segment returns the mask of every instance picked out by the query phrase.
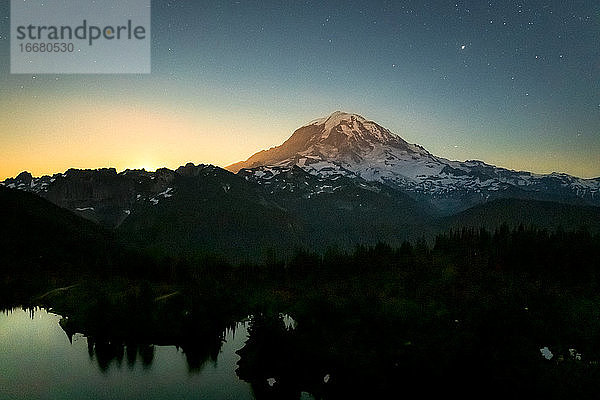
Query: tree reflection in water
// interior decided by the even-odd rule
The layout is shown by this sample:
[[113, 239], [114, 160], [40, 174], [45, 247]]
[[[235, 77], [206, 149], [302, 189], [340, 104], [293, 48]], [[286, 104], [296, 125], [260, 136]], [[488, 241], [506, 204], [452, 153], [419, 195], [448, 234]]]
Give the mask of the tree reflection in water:
[[[145, 369], [150, 368], [154, 360], [155, 344], [166, 345], [173, 345], [184, 354], [189, 372], [194, 373], [200, 372], [208, 362], [216, 362], [224, 340], [224, 336], [227, 329], [235, 330], [235, 326], [224, 326], [212, 325], [212, 321], [202, 321], [208, 329], [201, 331], [192, 331], [184, 337], [174, 335], [171, 341], [165, 337], [155, 343], [152, 342], [152, 333], [148, 332], [142, 337], [122, 337], [106, 335], [97, 336], [92, 333], [86, 334], [88, 351], [90, 359], [95, 360], [100, 370], [105, 373], [113, 364], [120, 369], [125, 358], [127, 366], [131, 369], [139, 362]], [[61, 323], [66, 332], [66, 324]], [[68, 336], [72, 337], [72, 333], [68, 332]]]

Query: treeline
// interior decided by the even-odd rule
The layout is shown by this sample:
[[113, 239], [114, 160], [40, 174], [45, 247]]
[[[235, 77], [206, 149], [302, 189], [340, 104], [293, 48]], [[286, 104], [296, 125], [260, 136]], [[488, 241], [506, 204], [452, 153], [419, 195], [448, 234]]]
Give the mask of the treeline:
[[521, 226], [511, 231], [507, 226], [503, 226], [491, 233], [483, 229], [464, 229], [437, 236], [433, 251], [440, 254], [468, 261], [470, 265], [490, 268], [498, 271], [515, 272], [526, 272], [538, 277], [542, 275], [551, 275], [556, 278], [594, 277], [599, 266], [600, 246], [600, 234], [592, 235], [587, 230], [573, 231], [558, 230], [553, 232], [531, 228], [525, 228]]
[[322, 254], [299, 250], [288, 262], [273, 262], [258, 266], [244, 266], [252, 273], [275, 277], [289, 275], [297, 279], [303, 275], [320, 274], [332, 276], [338, 274], [350, 274], [387, 269], [428, 270], [438, 268], [451, 268], [456, 271], [476, 273], [493, 273], [522, 274], [534, 279], [557, 280], [566, 284], [579, 284], [588, 286], [597, 282], [600, 269], [600, 234], [592, 234], [585, 230], [575, 231], [551, 231], [522, 226], [512, 229], [504, 225], [493, 231], [489, 231], [483, 228], [464, 228], [437, 235], [431, 242], [423, 239], [413, 243], [405, 242], [399, 247], [393, 247], [384, 243], [380, 243], [374, 246], [357, 246], [353, 252], [344, 252], [332, 247]]
[[[40, 290], [45, 286], [71, 282], [78, 279], [104, 280], [116, 277], [174, 284], [199, 283], [225, 285], [234, 282], [278, 282], [317, 279], [338, 279], [345, 276], [388, 270], [401, 271], [415, 279], [428, 279], [425, 275], [443, 270], [463, 274], [519, 274], [525, 279], [539, 279], [592, 288], [598, 286], [600, 263], [600, 235], [584, 231], [550, 231], [521, 226], [512, 230], [504, 225], [492, 232], [485, 229], [466, 228], [441, 234], [429, 241], [405, 242], [397, 248], [383, 243], [372, 246], [358, 245], [351, 253], [331, 247], [321, 254], [299, 248], [289, 260], [279, 260], [271, 254], [263, 264], [245, 263], [233, 265], [218, 257], [208, 254], [198, 254], [193, 257], [161, 257], [148, 254], [119, 242], [109, 233], [98, 229], [91, 223], [70, 217], [69, 213], [61, 209], [59, 223], [78, 224], [70, 230], [56, 228], [57, 223], [22, 224], [2, 241], [0, 248], [0, 263], [1, 283], [25, 286]], [[73, 229], [79, 234], [73, 238]]]

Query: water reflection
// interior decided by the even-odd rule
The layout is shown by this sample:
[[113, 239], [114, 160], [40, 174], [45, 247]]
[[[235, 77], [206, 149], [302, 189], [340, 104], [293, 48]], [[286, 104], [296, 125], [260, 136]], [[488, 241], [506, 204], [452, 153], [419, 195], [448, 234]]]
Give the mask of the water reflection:
[[[151, 367], [155, 357], [155, 343], [148, 342], [152, 336], [148, 331], [143, 338], [112, 336], [106, 332], [96, 335], [88, 331], [87, 342], [87, 348], [90, 359], [95, 361], [102, 372], [106, 372], [113, 365], [120, 369], [124, 359], [129, 368], [133, 368], [138, 362], [146, 369]], [[211, 326], [211, 321], [203, 321], [207, 329], [193, 330], [184, 336], [174, 335], [171, 340], [163, 337], [158, 343], [165, 345], [172, 345], [185, 356], [188, 373], [201, 373], [206, 365], [216, 365], [221, 350], [228, 337], [235, 338], [236, 332], [239, 328], [239, 322], [226, 327], [218, 326]], [[68, 319], [64, 318], [59, 322], [71, 342], [76, 330], [68, 323]]]
[[126, 363], [130, 369], [134, 368], [137, 362], [140, 362], [144, 369], [148, 368], [152, 365], [154, 358], [154, 345], [150, 344], [137, 344], [131, 343], [126, 345], [115, 343], [108, 341], [97, 341], [91, 337], [87, 337], [87, 347], [90, 360], [95, 360], [101, 372], [105, 372], [113, 365], [120, 369], [125, 357]]
[[[77, 360], [66, 362], [66, 357], [44, 359], [34, 368], [42, 369], [56, 362], [52, 367], [68, 375], [55, 374], [56, 381], [67, 382], [69, 374], [78, 375], [78, 369], [85, 369], [93, 382], [99, 374], [122, 390], [127, 379], [133, 378], [138, 382], [148, 381], [148, 377], [168, 382], [183, 381], [183, 387], [166, 386], [178, 392], [197, 393], [197, 383], [188, 388], [185, 378], [201, 379], [205, 390], [222, 393], [217, 398], [295, 399], [306, 398], [336, 398], [352, 394], [349, 390], [353, 382], [368, 392], [380, 373], [387, 369], [385, 364], [377, 364], [384, 358], [372, 351], [381, 345], [364, 344], [364, 335], [353, 337], [343, 324], [333, 318], [303, 319], [299, 322], [289, 315], [276, 312], [258, 312], [240, 322], [220, 316], [172, 312], [168, 314], [149, 309], [145, 316], [153, 322], [145, 321], [143, 330], [139, 329], [140, 314], [127, 315], [128, 310], [120, 310], [121, 315], [112, 314], [114, 323], [107, 325], [97, 321], [110, 321], [112, 316], [82, 313], [62, 317], [50, 314], [43, 310], [30, 309], [19, 312], [5, 311], [5, 320], [10, 320], [17, 314], [25, 314], [35, 323], [42, 322], [53, 324], [46, 335], [48, 342], [23, 343], [22, 350], [30, 354], [31, 359], [42, 359], [54, 348], [68, 353]], [[349, 360], [357, 360], [364, 365], [380, 366], [378, 371], [364, 370]], [[23, 370], [23, 365], [16, 361], [11, 368]], [[37, 330], [21, 328], [25, 336]], [[84, 397], [75, 388], [74, 397]], [[86, 367], [79, 357], [85, 355]], [[88, 369], [90, 365], [94, 367], [95, 374]], [[37, 321], [40, 314], [46, 321]], [[208, 384], [207, 377], [212, 377], [212, 384]], [[80, 355], [71, 354], [75, 348]], [[230, 393], [239, 393], [234, 398]], [[88, 382], [78, 382], [85, 386]]]
[[[14, 354], [13, 364], [0, 365], [4, 369], [12, 369], [15, 380], [19, 379], [19, 370], [24, 371], [28, 363], [38, 375], [48, 374], [48, 370], [57, 370], [56, 381], [68, 382], [68, 375], [80, 375], [84, 370], [89, 377], [81, 387], [75, 379], [70, 390], [78, 396], [88, 395], [90, 390], [97, 390], [89, 383], [96, 380], [98, 375], [110, 380], [118, 387], [125, 377], [132, 376], [139, 381], [151, 376], [169, 380], [193, 377], [199, 378], [214, 377], [217, 372], [221, 375], [212, 390], [224, 390], [227, 395], [222, 398], [290, 399], [315, 398], [307, 392], [311, 388], [306, 382], [311, 366], [299, 364], [295, 333], [298, 323], [288, 314], [257, 314], [226, 326], [221, 331], [219, 326], [211, 326], [209, 320], [196, 324], [203, 327], [183, 336], [174, 335], [178, 342], [166, 346], [168, 340], [163, 335], [161, 343], [153, 343], [119, 335], [111, 335], [109, 329], [104, 329], [95, 334], [89, 331], [85, 334], [79, 333], [77, 318], [66, 316], [62, 317], [39, 308], [3, 309], [2, 327], [18, 327], [9, 336], [20, 336], [20, 345], [11, 344], [11, 338], [0, 337], [0, 347], [9, 355]], [[55, 360], [43, 358], [53, 351], [63, 354]], [[19, 362], [17, 355], [27, 352], [30, 362]], [[185, 365], [185, 373], [173, 365]], [[24, 395], [19, 396], [15, 390], [15, 398], [29, 398]], [[151, 337], [152, 332], [146, 332], [144, 339]], [[90, 365], [95, 369], [96, 375], [89, 369]], [[313, 374], [314, 380], [319, 380], [318, 374]], [[173, 348], [179, 357], [173, 357]], [[87, 360], [87, 366], [83, 361], [82, 354]], [[233, 398], [229, 393], [239, 393]]]
[[[14, 379], [19, 380], [19, 371], [26, 371], [26, 365], [19, 361], [15, 346], [29, 355], [30, 367], [42, 375], [55, 368], [54, 379], [64, 385], [72, 382], [67, 391], [75, 397], [97, 397], [98, 376], [108, 379], [112, 391], [125, 391], [119, 398], [140, 398], [129, 393], [126, 385], [132, 378], [138, 394], [149, 389], [140, 389], [143, 381], [154, 389], [154, 380], [170, 382], [163, 389], [163, 393], [173, 390], [178, 393], [182, 391], [191, 396], [202, 386], [204, 393], [214, 393], [216, 397], [206, 396], [201, 398], [273, 399], [336, 398], [340, 387], [347, 383], [334, 360], [340, 350], [331, 346], [331, 327], [323, 323], [316, 325], [299, 323], [290, 315], [282, 313], [256, 313], [240, 321], [231, 322], [222, 318], [188, 318], [183, 314], [178, 315], [183, 321], [170, 317], [168, 326], [146, 323], [140, 336], [139, 327], [128, 325], [99, 325], [91, 316], [73, 315], [61, 317], [41, 309], [33, 308], [22, 310], [4, 310], [1, 322], [20, 327], [17, 331], [23, 341], [19, 346], [10, 345], [5, 338], [0, 338], [0, 344], [9, 355], [13, 353], [14, 363], [0, 367], [12, 370]], [[59, 357], [48, 355], [53, 351], [63, 352]], [[107, 321], [110, 317], [99, 315], [98, 320]], [[23, 320], [24, 315], [31, 322], [28, 327]], [[27, 398], [36, 396], [19, 396], [15, 394], [15, 398]], [[85, 371], [85, 379], [81, 379], [81, 371]], [[139, 318], [134, 316], [129, 319], [134, 322]]]
[[0, 317], [0, 368], [0, 398], [23, 399], [40, 398], [66, 399], [71, 398], [126, 399], [130, 398], [161, 399], [175, 397], [185, 399], [220, 399], [224, 398], [241, 399], [253, 399], [250, 386], [235, 375], [236, 364], [239, 359], [235, 351], [242, 347], [247, 336], [246, 323], [241, 322], [220, 332], [205, 345], [201, 345], [202, 337], [198, 337], [195, 346], [186, 345], [177, 347], [166, 343], [155, 344], [146, 342], [136, 342], [130, 338], [125, 341], [110, 335], [98, 336], [87, 336], [64, 329], [67, 319], [40, 309], [4, 310]]

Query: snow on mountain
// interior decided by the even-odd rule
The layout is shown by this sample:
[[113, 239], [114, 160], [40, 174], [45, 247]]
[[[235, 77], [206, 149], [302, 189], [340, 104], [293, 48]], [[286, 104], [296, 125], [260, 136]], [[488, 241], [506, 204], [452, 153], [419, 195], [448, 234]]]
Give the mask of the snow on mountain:
[[[328, 117], [317, 119], [298, 129], [281, 145], [255, 154], [245, 161], [226, 167], [233, 172], [263, 166], [289, 167], [296, 165], [313, 175], [327, 177], [339, 175], [360, 177], [368, 181], [381, 182], [400, 189], [418, 198], [425, 198], [445, 213], [452, 213], [491, 199], [502, 197], [517, 197], [600, 205], [600, 178], [584, 179], [557, 173], [543, 175], [505, 169], [477, 161], [453, 161], [433, 155], [419, 145], [409, 143], [387, 129], [359, 115], [336, 111]], [[257, 174], [262, 174], [263, 170], [257, 170]]]
[[[245, 161], [232, 165], [227, 168], [266, 191], [267, 197], [291, 194], [299, 198], [310, 199], [331, 194], [340, 195], [356, 189], [353, 195], [381, 190], [381, 185], [410, 198], [426, 208], [444, 214], [452, 214], [490, 200], [508, 198], [551, 201], [574, 204], [600, 206], [600, 179], [583, 179], [560, 173], [543, 175], [505, 169], [477, 161], [452, 161], [432, 154], [419, 145], [411, 144], [382, 126], [361, 116], [337, 111], [327, 117], [315, 120], [299, 128], [281, 145], [255, 154]], [[165, 168], [152, 172], [141, 170], [127, 170], [119, 173], [113, 168], [94, 170], [71, 169], [62, 174], [34, 178], [27, 172], [1, 182], [3, 186], [35, 193], [58, 205], [107, 226], [118, 226], [128, 214], [123, 211], [128, 209], [132, 215], [141, 207], [161, 208], [183, 194], [177, 182], [187, 179], [214, 182], [217, 192], [229, 195], [235, 192], [231, 179], [233, 175], [215, 166], [190, 163], [173, 171]]]
[[287, 167], [278, 166], [270, 167], [265, 166], [252, 169], [244, 169], [239, 171], [238, 175], [244, 177], [246, 181], [258, 184], [270, 194], [279, 194], [283, 193], [294, 194], [300, 198], [309, 199], [322, 194], [333, 194], [349, 188], [357, 189], [377, 193], [381, 192], [381, 188], [374, 182], [368, 182], [362, 179], [351, 179], [356, 177], [352, 175], [350, 180], [342, 175], [332, 176], [320, 176], [312, 174], [297, 166]]
[[[208, 187], [214, 186], [218, 192], [228, 196], [232, 188], [231, 179], [240, 182], [241, 178], [219, 167], [211, 165], [188, 163], [175, 171], [164, 168], [155, 171], [135, 170], [128, 169], [119, 173], [113, 168], [91, 169], [69, 169], [66, 173], [34, 177], [28, 172], [23, 172], [16, 177], [0, 182], [0, 186], [31, 192], [59, 206], [72, 211], [83, 217], [111, 228], [119, 227], [124, 220], [148, 208], [156, 209], [163, 206], [168, 207], [179, 200], [182, 186], [187, 188], [184, 192], [201, 181]], [[207, 199], [198, 199], [199, 202]]]
[[32, 177], [30, 173], [24, 172], [13, 178], [0, 182], [2, 186], [34, 193], [62, 207], [70, 210], [83, 217], [110, 227], [116, 227], [135, 210], [134, 206], [137, 201], [139, 205], [144, 203], [156, 205], [159, 199], [166, 199], [173, 196], [174, 192], [171, 184], [175, 177], [175, 172], [165, 169], [160, 169], [155, 172], [150, 172], [143, 170], [126, 170], [118, 174], [114, 168], [105, 168], [94, 170], [88, 170], [70, 169], [64, 173], [37, 177]]

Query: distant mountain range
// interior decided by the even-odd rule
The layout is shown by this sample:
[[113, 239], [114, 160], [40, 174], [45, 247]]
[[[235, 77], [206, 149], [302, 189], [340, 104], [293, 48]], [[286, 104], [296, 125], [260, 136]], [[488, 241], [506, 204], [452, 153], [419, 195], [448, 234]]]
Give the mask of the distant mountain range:
[[[560, 226], [570, 230], [581, 226], [600, 231], [600, 179], [582, 179], [563, 174], [540, 175], [503, 169], [477, 161], [450, 161], [433, 155], [418, 145], [410, 144], [381, 126], [358, 115], [336, 112], [300, 128], [282, 145], [256, 154], [245, 161], [226, 167], [229, 171], [215, 166], [187, 164], [173, 171], [165, 168], [156, 171], [128, 170], [118, 173], [115, 169], [83, 170], [72, 169], [52, 176], [32, 177], [27, 171], [0, 183], [4, 188], [30, 192], [78, 215], [114, 231], [122, 240], [158, 254], [193, 256], [212, 253], [237, 261], [253, 260], [286, 255], [301, 247], [321, 251], [329, 247], [347, 248], [360, 243], [371, 244], [381, 241], [397, 244], [454, 227], [469, 226], [494, 228], [502, 223], [534, 225], [550, 229]], [[3, 190], [0, 195], [9, 199], [15, 190]]]
[[[487, 164], [481, 161], [452, 161], [433, 155], [419, 145], [410, 144], [387, 129], [358, 115], [336, 111], [328, 117], [316, 120], [296, 130], [289, 139], [279, 146], [255, 154], [245, 161], [231, 165], [226, 168], [232, 172], [264, 166], [290, 167], [295, 165], [316, 176], [329, 178], [340, 176], [360, 177], [368, 181], [380, 182], [410, 194], [416, 199], [430, 203], [442, 214], [451, 214], [493, 199], [504, 198], [531, 199], [600, 206], [600, 178], [584, 179], [558, 173], [544, 175], [506, 169]], [[257, 169], [258, 177], [264, 176], [262, 170]]]

